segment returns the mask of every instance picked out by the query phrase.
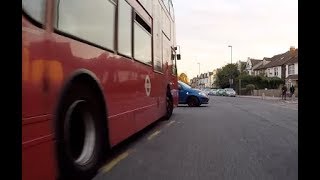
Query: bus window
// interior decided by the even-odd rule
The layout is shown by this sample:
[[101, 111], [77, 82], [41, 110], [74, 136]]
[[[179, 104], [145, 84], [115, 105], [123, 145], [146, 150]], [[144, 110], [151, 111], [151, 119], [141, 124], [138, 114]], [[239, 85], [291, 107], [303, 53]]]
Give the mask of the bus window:
[[153, 50], [154, 60], [153, 58], [154, 64], [154, 70], [159, 72], [163, 72], [162, 51], [162, 32], [161, 27], [162, 29], [161, 18], [160, 20], [162, 8], [159, 3], [155, 3], [155, 5], [153, 9], [153, 17], [154, 15], [153, 24]]
[[170, 41], [171, 37], [171, 23], [170, 19], [167, 14], [165, 10], [163, 8], [161, 15], [162, 13], [162, 29], [164, 33], [168, 38]]
[[86, 0], [59, 0], [57, 3], [57, 9], [56, 24], [56, 28], [64, 32], [90, 42], [106, 48], [114, 51], [114, 42], [115, 8], [115, 4], [110, 1], [102, 0], [97, 0], [93, 2]]
[[152, 43], [151, 34], [151, 29], [137, 13], [135, 13], [134, 30], [134, 57], [135, 59], [144, 63], [152, 65], [151, 48], [151, 41]]
[[44, 0], [22, 0], [22, 7], [25, 12], [26, 13], [40, 24], [44, 24], [45, 18], [45, 5], [46, 1]]
[[169, 0], [163, 0], [165, 6], [168, 12], [169, 12]]
[[174, 11], [172, 1], [170, 3], [170, 14], [173, 21], [174, 21]]
[[147, 11], [149, 14], [152, 14], [152, 3], [154, 3], [150, 0], [138, 0], [141, 4]]
[[132, 9], [130, 5], [124, 0], [119, 0], [118, 3], [119, 8], [118, 11], [118, 52], [129, 57], [133, 56], [132, 55], [132, 30]]
[[162, 33], [162, 58], [163, 64], [165, 64], [169, 67], [171, 67], [172, 66], [171, 55], [172, 54], [171, 51], [170, 41], [164, 33]]

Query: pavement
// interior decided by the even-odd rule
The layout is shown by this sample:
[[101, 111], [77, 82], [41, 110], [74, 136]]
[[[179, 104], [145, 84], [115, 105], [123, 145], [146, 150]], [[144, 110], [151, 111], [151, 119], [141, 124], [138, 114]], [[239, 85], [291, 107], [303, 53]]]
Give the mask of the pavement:
[[280, 97], [275, 97], [265, 96], [264, 98], [261, 96], [246, 96], [238, 95], [238, 97], [247, 98], [251, 98], [265, 100], [276, 100], [287, 103], [292, 103], [296, 104], [298, 103], [298, 99], [297, 97], [293, 98], [291, 97], [287, 97], [286, 100], [282, 100], [282, 98]]
[[120, 148], [113, 150], [113, 155], [93, 180], [214, 180], [249, 180], [253, 179], [266, 180], [298, 180], [298, 117], [297, 104], [290, 104], [276, 100], [263, 100], [247, 97], [232, 97], [210, 96], [209, 104], [198, 107], [189, 107], [185, 105], [180, 105], [174, 109], [173, 115], [169, 121], [159, 121], [142, 131], [139, 136], [128, 141]]

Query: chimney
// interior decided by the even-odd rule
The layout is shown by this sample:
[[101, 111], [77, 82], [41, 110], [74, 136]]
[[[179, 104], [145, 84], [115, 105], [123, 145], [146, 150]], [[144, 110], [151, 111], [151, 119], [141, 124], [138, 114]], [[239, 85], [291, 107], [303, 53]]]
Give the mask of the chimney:
[[290, 46], [290, 55], [293, 56], [297, 53], [295, 53], [296, 51], [296, 50], [294, 46]]
[[294, 52], [295, 51], [295, 47], [294, 46], [290, 46], [290, 52]]

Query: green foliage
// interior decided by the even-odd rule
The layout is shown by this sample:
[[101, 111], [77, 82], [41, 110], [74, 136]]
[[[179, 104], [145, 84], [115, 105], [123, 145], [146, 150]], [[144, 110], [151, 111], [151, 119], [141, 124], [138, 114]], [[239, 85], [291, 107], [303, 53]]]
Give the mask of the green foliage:
[[252, 92], [251, 91], [246, 89], [247, 88], [241, 88], [241, 92], [238, 94], [243, 95], [251, 95]]
[[[249, 75], [244, 71], [241, 74], [237, 68], [237, 64], [228, 64], [221, 68], [222, 69], [217, 69], [217, 72], [215, 78], [216, 79], [214, 83], [217, 87], [218, 88], [226, 88], [230, 86], [229, 81], [229, 79], [233, 79], [233, 84], [232, 88], [234, 88], [238, 93], [240, 88], [242, 93], [242, 91], [244, 91], [248, 93], [252, 92], [253, 89], [266, 89], [264, 88], [273, 89], [278, 89], [280, 85], [284, 83], [284, 82], [285, 81], [280, 78], [276, 77], [265, 77], [265, 75], [264, 74], [256, 76]], [[254, 88], [249, 90], [248, 89], [243, 87], [247, 87], [248, 84], [250, 88]], [[239, 86], [239, 80], [241, 80], [241, 89]], [[244, 66], [240, 70], [244, 70]]]
[[214, 83], [218, 86], [216, 87], [222, 88], [226, 88], [230, 86], [229, 81], [229, 79], [234, 79], [233, 82], [234, 84], [235, 82], [235, 78], [237, 78], [238, 77], [240, 73], [238, 69], [237, 68], [237, 64], [227, 64], [226, 66], [222, 67], [222, 68], [217, 70], [216, 77], [216, 81]]
[[250, 93], [251, 96], [253, 93], [254, 88], [255, 90], [255, 85], [253, 84], [249, 84], [247, 85], [246, 86], [246, 91]]
[[240, 71], [241, 75], [242, 73], [246, 73], [245, 70], [246, 66], [246, 62], [242, 62], [240, 65]]
[[249, 84], [251, 84], [255, 85], [255, 89], [266, 89], [264, 88], [273, 89], [278, 89], [280, 85], [284, 83], [284, 80], [281, 79], [277, 77], [272, 77], [258, 76], [254, 76], [243, 74], [241, 74], [237, 79], [238, 82], [240, 78], [241, 80], [241, 87], [245, 87]]
[[255, 89], [255, 85], [253, 84], [248, 84], [247, 86], [246, 84], [246, 89], [250, 91], [254, 90]]
[[185, 73], [181, 73], [178, 78], [178, 80], [179, 80], [187, 84], [189, 84], [189, 80], [186, 74]]

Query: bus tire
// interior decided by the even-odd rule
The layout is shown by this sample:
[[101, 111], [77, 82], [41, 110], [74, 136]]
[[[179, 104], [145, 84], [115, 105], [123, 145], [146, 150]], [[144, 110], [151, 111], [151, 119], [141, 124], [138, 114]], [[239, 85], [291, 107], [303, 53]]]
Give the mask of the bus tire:
[[56, 132], [58, 165], [59, 173], [59, 179], [78, 180], [88, 180], [93, 178], [106, 159], [107, 146], [105, 145], [107, 141], [105, 122], [106, 118], [105, 111], [97, 94], [90, 86], [81, 83], [77, 83], [72, 85], [66, 92], [60, 104], [57, 116]]
[[173, 100], [172, 96], [167, 95], [166, 98], [166, 111], [165, 120], [169, 120], [172, 115], [173, 111]]

